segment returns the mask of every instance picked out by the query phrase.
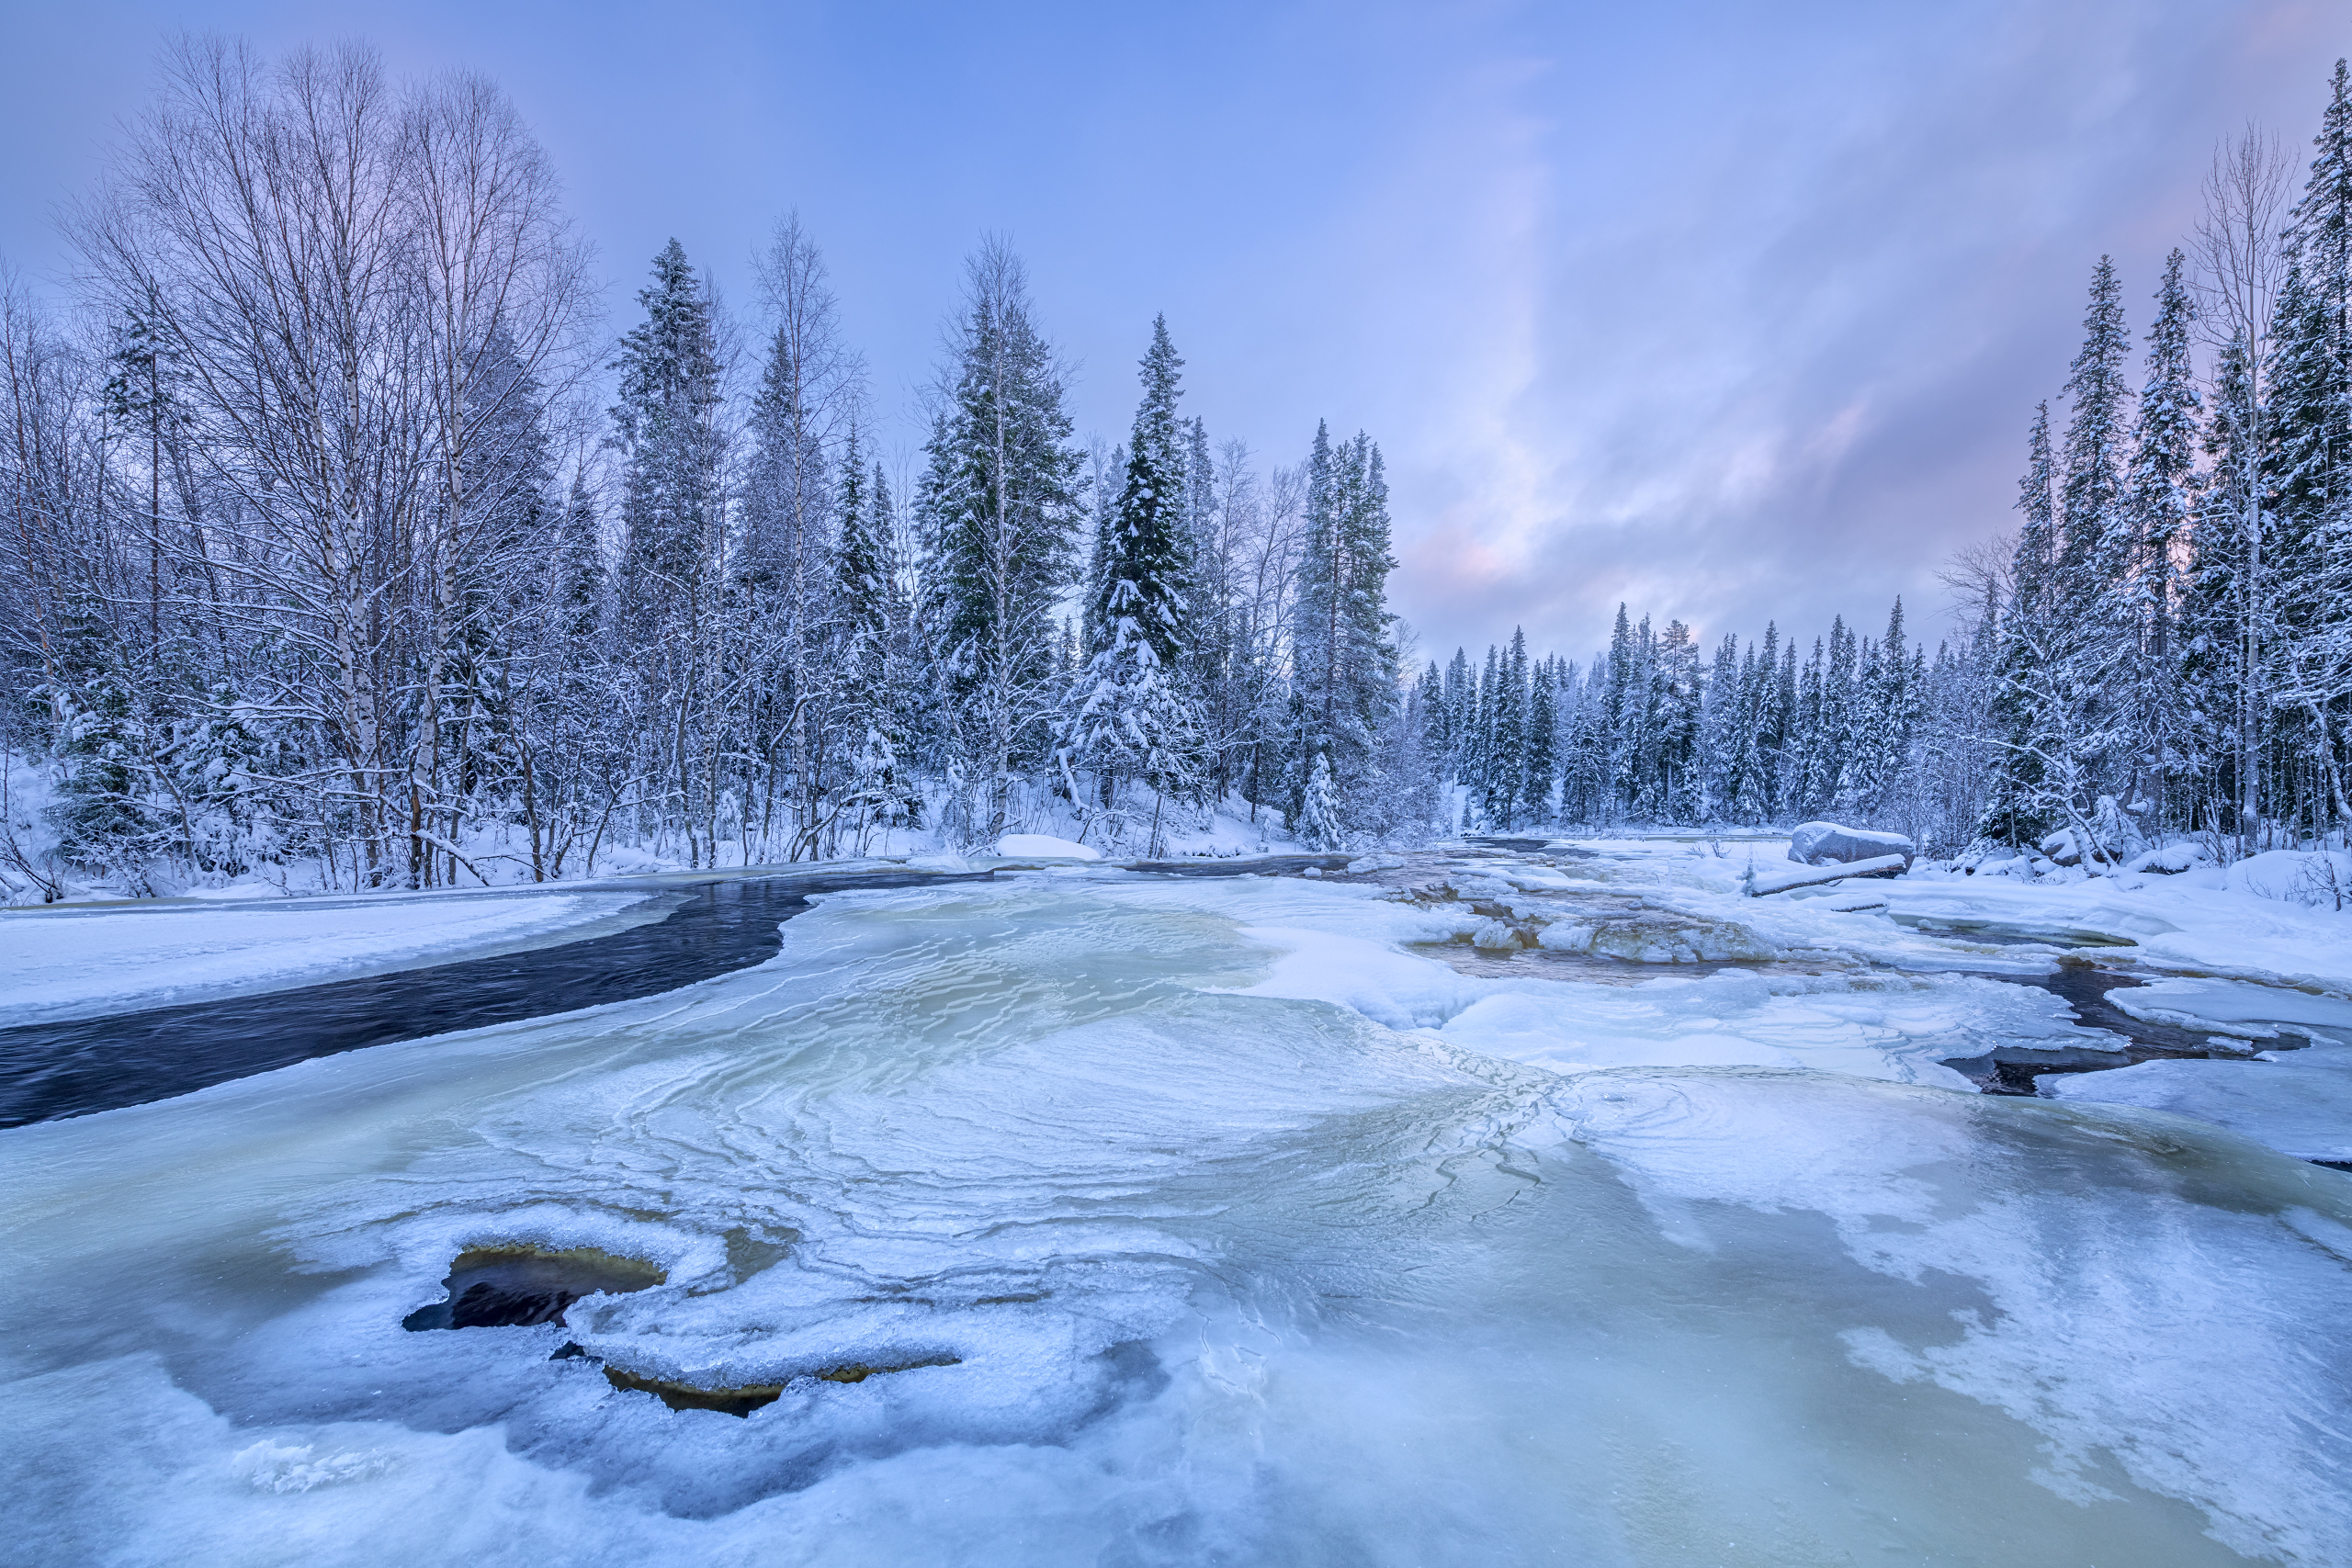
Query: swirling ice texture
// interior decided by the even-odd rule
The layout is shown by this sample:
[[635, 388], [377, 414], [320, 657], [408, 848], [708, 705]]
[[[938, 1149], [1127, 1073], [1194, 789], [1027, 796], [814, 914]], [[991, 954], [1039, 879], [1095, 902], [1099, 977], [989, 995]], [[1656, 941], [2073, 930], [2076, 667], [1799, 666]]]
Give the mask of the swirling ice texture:
[[[1098, 874], [832, 899], [791, 923], [774, 963], [662, 998], [315, 1062], [170, 1102], [10, 1133], [0, 1143], [10, 1206], [2, 1422], [27, 1439], [7, 1560], [206, 1562], [1801, 1562], [2168, 1563], [2344, 1561], [2345, 1359], [2326, 1332], [2347, 1301], [2340, 1178], [2178, 1122], [1790, 1070], [1622, 1068], [1565, 1077], [1496, 1056], [1454, 1027], [1494, 996], [1577, 1019], [1595, 987], [1467, 980], [1396, 950], [1425, 916], [1299, 881], [1174, 885]], [[663, 1286], [579, 1303], [566, 1326], [401, 1333], [462, 1247], [498, 1241], [600, 1247], [660, 1263]], [[710, 1387], [780, 1382], [840, 1364], [920, 1366], [848, 1385], [802, 1379], [746, 1420], [615, 1391], [588, 1359], [546, 1359], [567, 1337], [628, 1370]], [[1802, 1032], [1790, 992], [1735, 979], [1641, 988], [1645, 1038], [1679, 1009], [1726, 1038]], [[1333, 987], [1411, 994], [1390, 1010], [1262, 993], [1317, 946], [1353, 966]], [[1938, 1032], [2010, 1028], [1953, 981]], [[1816, 1029], [1849, 1026], [1826, 985], [1801, 993]]]

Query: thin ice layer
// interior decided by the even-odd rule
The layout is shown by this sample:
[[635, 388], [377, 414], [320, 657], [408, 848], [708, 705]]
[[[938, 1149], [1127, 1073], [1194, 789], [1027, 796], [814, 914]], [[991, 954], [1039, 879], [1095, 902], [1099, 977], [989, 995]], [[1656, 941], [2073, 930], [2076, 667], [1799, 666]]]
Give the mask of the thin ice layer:
[[2159, 1060], [2112, 1072], [2042, 1076], [2036, 1080], [2040, 1093], [2069, 1102], [2135, 1106], [2172, 1112], [2231, 1130], [2299, 1159], [2352, 1163], [2352, 1045], [2328, 1043], [2301, 1049], [2262, 1052], [2252, 1060]]

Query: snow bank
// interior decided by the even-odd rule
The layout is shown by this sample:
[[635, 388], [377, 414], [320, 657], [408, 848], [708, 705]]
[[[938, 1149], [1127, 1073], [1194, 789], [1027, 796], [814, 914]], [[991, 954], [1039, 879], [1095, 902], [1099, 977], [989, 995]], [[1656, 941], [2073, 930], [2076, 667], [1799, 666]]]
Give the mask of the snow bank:
[[672, 905], [650, 891], [454, 894], [240, 903], [176, 902], [0, 911], [0, 1027], [86, 1017], [276, 990], [520, 951], [601, 935], [663, 918]]
[[1022, 859], [1045, 858], [1094, 861], [1102, 858], [1099, 850], [1070, 840], [1046, 834], [1007, 834], [997, 842], [996, 853], [1001, 857]]
[[2277, 901], [2306, 905], [2331, 911], [2352, 908], [2352, 854], [2340, 851], [2319, 852], [2275, 851], [2254, 855], [2232, 864], [2226, 872], [2226, 886], [2231, 890]]

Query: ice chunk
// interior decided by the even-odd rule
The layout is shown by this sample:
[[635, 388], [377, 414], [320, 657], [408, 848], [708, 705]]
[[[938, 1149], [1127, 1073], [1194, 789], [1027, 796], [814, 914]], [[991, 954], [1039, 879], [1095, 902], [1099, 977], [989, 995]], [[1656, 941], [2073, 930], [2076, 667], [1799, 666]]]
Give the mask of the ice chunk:
[[2165, 978], [2141, 987], [2119, 988], [2109, 995], [2114, 1004], [2133, 1017], [2254, 1040], [2277, 1038], [2279, 1025], [2340, 1031], [2352, 1042], [2352, 1000], [2312, 994], [2285, 987], [2212, 978]]
[[1478, 949], [1496, 951], [1516, 950], [1521, 945], [1517, 930], [1500, 920], [1489, 919], [1479, 924], [1472, 932], [1472, 944]]

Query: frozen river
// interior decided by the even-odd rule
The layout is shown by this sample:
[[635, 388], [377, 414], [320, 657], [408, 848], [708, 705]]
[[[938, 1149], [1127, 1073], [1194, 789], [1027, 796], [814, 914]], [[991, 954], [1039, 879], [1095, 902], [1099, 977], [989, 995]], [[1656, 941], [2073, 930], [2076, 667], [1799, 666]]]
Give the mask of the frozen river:
[[[321, 1058], [162, 1101], [0, 1132], [6, 1247], [0, 1427], [14, 1435], [4, 1561], [28, 1563], [1390, 1563], [2148, 1565], [2350, 1562], [2352, 1179], [2161, 1110], [1978, 1094], [1945, 1061], [2090, 1043], [2055, 995], [1982, 973], [2048, 968], [2050, 948], [1971, 938], [1926, 915], [1731, 898], [1640, 864], [1554, 867], [1522, 858], [1368, 881], [1167, 878], [1079, 870], [820, 897], [764, 963], [668, 994]], [[526, 1293], [599, 1285], [560, 1321], [434, 1330], [435, 1305], [483, 1281]], [[1535, 947], [1463, 944], [1493, 921], [1520, 923]]]

